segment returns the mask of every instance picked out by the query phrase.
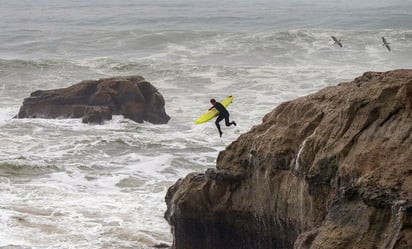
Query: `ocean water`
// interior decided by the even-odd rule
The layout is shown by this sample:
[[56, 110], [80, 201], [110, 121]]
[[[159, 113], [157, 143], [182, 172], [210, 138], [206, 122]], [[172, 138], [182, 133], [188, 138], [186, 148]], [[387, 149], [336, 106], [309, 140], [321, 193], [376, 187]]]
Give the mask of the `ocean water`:
[[[170, 229], [163, 217], [166, 208], [164, 197], [168, 187], [178, 179], [191, 172], [201, 172], [210, 167], [214, 167], [217, 154], [240, 135], [261, 122], [263, 116], [281, 103], [354, 78], [366, 71], [381, 71], [412, 67], [412, 2], [408, 0], [377, 1], [331, 0], [283, 0], [159, 1], [142, 0], [84, 1], [42, 0], [22, 1], [0, 0], [0, 248], [150, 248], [159, 243], [171, 243]], [[96, 79], [122, 75], [141, 75], [157, 87], [166, 100], [166, 111], [172, 117], [168, 125], [138, 124], [118, 116], [103, 125], [83, 125], [79, 119], [13, 119], [24, 99], [33, 91], [66, 87], [86, 79]], [[229, 108], [232, 119], [236, 120], [238, 127], [223, 127], [224, 136], [220, 139], [213, 122], [199, 125], [193, 125], [198, 116], [210, 107], [209, 98], [221, 99], [232, 93], [236, 98]], [[336, 46], [331, 39], [331, 34], [342, 40], [343, 48]], [[382, 46], [382, 35], [390, 42], [391, 53]]]

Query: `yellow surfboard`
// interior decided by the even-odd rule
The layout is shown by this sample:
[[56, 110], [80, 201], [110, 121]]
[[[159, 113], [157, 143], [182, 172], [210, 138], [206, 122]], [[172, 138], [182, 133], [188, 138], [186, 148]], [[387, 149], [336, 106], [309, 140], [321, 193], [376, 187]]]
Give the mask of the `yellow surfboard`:
[[[219, 112], [215, 109], [211, 109], [200, 116], [195, 122], [195, 124], [199, 124], [204, 123], [212, 119], [217, 116]], [[232, 102], [235, 96], [231, 95], [221, 101], [220, 102], [223, 106], [228, 107]]]

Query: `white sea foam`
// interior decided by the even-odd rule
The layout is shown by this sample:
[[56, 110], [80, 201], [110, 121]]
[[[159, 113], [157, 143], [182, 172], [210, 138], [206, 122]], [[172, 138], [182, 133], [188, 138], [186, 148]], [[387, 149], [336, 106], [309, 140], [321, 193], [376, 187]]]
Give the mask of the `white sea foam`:
[[[324, 3], [311, 6], [311, 12], [299, 1], [265, 1], [257, 3], [246, 1], [215, 1], [206, 3], [187, 1], [183, 4], [142, 1], [138, 4], [121, 1], [104, 6], [93, 1], [87, 5], [77, 3], [40, 1], [35, 4], [6, 1], [0, 11], [1, 43], [3, 48], [0, 52], [0, 200], [0, 246], [15, 245], [37, 248], [148, 248], [159, 242], [172, 242], [169, 228], [163, 217], [165, 209], [164, 197], [169, 186], [190, 172], [203, 172], [206, 168], [214, 167], [218, 153], [240, 135], [261, 122], [262, 117], [280, 103], [356, 77], [365, 71], [381, 71], [397, 68], [410, 68], [412, 53], [410, 22], [411, 5], [397, 7], [394, 1], [374, 3], [383, 8], [368, 9], [363, 5], [350, 11], [358, 15], [345, 16], [348, 12], [342, 4], [335, 6]], [[84, 124], [78, 119], [13, 119], [23, 101], [32, 91], [66, 87], [86, 79], [97, 79], [119, 75], [142, 75], [157, 87], [166, 100], [166, 111], [172, 117], [168, 125], [137, 124], [118, 115], [101, 126]], [[194, 121], [210, 107], [209, 98], [221, 99], [230, 94], [235, 96], [234, 102], [229, 106], [230, 118], [237, 121], [238, 127], [222, 127], [224, 134], [220, 139], [213, 121], [195, 126]], [[385, 36], [391, 43], [393, 51], [389, 53], [381, 44], [381, 36]], [[332, 43], [331, 34], [341, 38], [344, 45], [342, 49]], [[389, 12], [390, 21], [381, 22], [375, 16], [384, 16]]]

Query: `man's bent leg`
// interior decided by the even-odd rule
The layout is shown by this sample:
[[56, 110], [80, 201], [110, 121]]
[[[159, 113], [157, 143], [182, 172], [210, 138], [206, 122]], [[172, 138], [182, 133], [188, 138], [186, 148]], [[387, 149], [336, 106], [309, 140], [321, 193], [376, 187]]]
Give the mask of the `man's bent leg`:
[[226, 115], [225, 118], [225, 125], [227, 126], [229, 126], [233, 123], [229, 122], [229, 115]]
[[226, 126], [231, 126], [233, 124], [235, 127], [236, 125], [235, 121], [229, 122], [229, 116], [228, 114], [225, 118], [225, 122]]

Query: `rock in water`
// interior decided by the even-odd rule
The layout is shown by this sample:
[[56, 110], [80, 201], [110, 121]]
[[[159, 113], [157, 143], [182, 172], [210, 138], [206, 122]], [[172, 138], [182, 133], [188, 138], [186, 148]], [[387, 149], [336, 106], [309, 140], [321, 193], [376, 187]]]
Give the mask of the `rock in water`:
[[324, 248], [344, 249], [351, 248], [412, 248], [412, 70], [395, 70], [383, 73], [368, 72], [353, 81], [326, 88], [314, 94], [281, 104], [263, 118], [263, 122], [241, 136], [218, 155], [216, 169], [210, 169], [203, 174], [191, 173], [170, 187], [166, 196], [167, 210], [164, 216], [172, 227], [174, 239], [173, 249], [213, 249]]
[[118, 77], [96, 80], [87, 80], [66, 88], [33, 92], [29, 97], [25, 99], [16, 118], [83, 118], [83, 122], [88, 123], [101, 123], [105, 120], [110, 120], [113, 115], [121, 115], [134, 121], [140, 123], [146, 121], [156, 124], [164, 124], [168, 122], [170, 118], [165, 111], [165, 102], [163, 97], [155, 87], [140, 76], [129, 76], [125, 77]]

